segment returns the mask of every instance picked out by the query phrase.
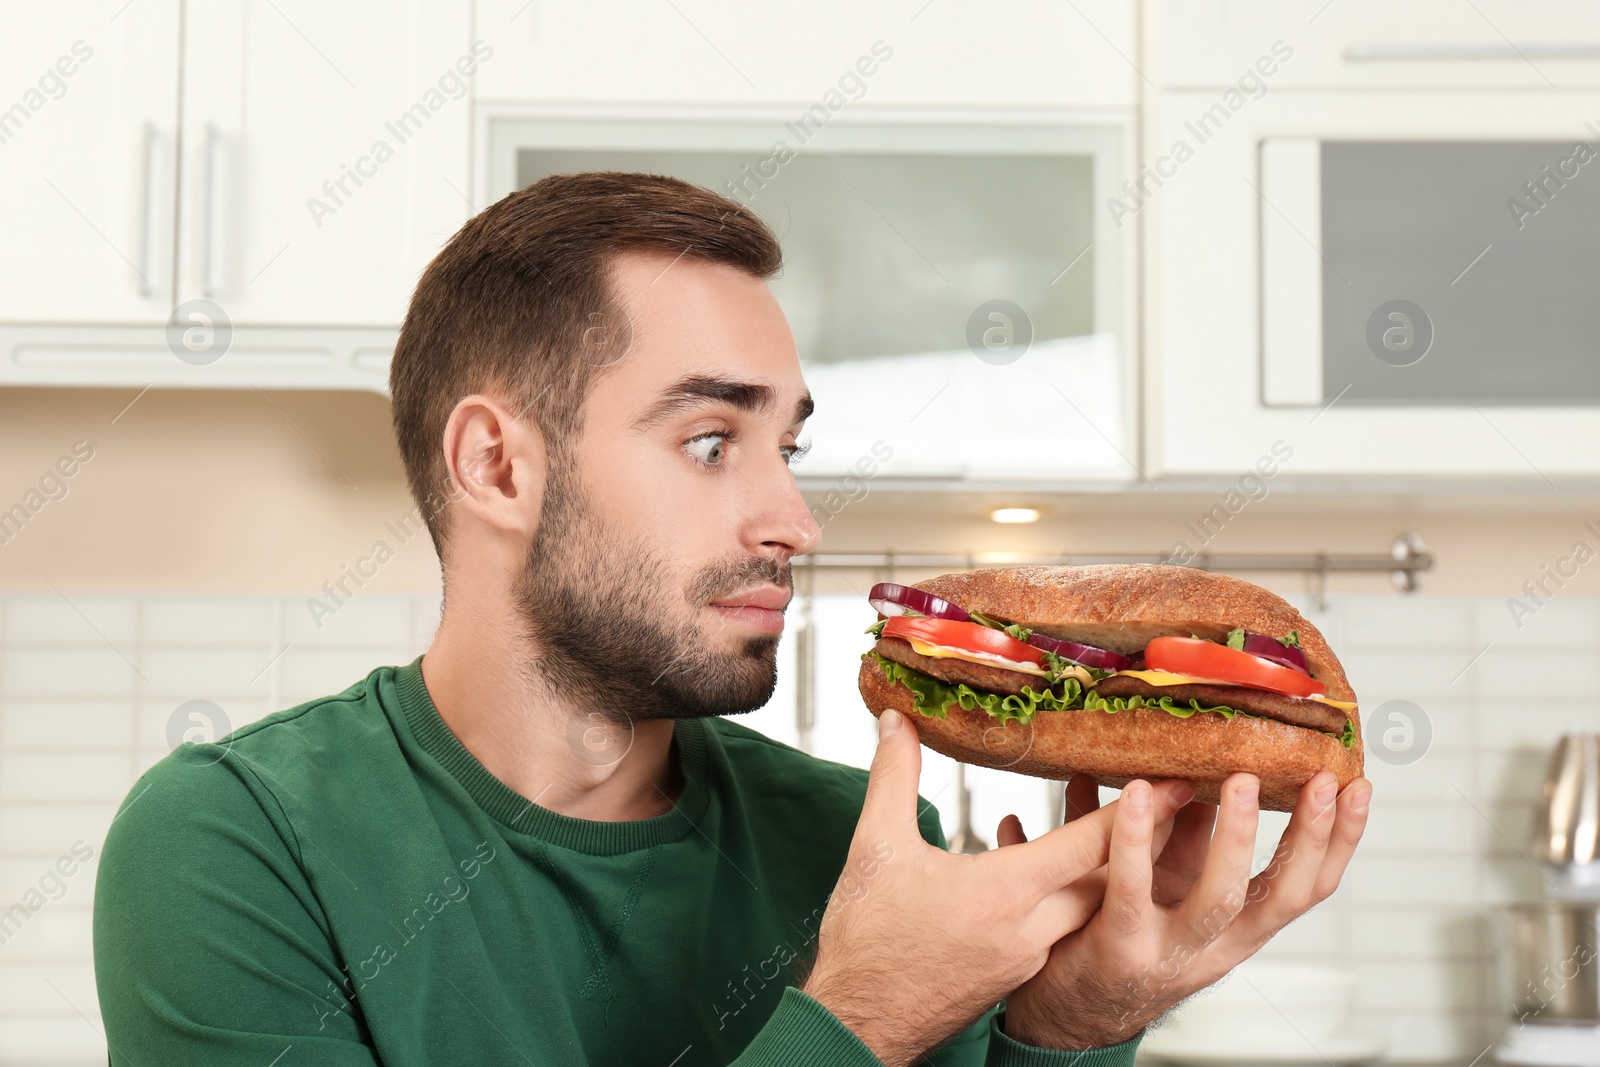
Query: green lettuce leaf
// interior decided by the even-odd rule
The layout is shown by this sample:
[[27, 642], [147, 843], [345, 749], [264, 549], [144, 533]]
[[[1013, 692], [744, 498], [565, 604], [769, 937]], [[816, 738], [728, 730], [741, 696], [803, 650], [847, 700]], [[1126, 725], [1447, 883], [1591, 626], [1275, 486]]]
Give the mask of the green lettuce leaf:
[[1299, 636], [1297, 631], [1291, 631], [1288, 635], [1277, 639], [1283, 646], [1300, 648], [1302, 647]]
[[[875, 637], [880, 637], [882, 629], [893, 615], [879, 620], [864, 630], [863, 632], [871, 635]], [[914, 610], [908, 608], [903, 611], [904, 616], [915, 618], [920, 618], [925, 617], [923, 614]]]
[[1020, 624], [1005, 624], [976, 612], [968, 612], [971, 620], [985, 626], [1001, 630], [1016, 640], [1025, 642], [1032, 632], [1031, 628], [1025, 627]]
[[1227, 647], [1237, 650], [1242, 650], [1244, 645], [1245, 631], [1241, 628], [1236, 628], [1228, 633], [1225, 640]]
[[1092, 690], [1084, 694], [1084, 709], [1112, 713], [1141, 708], [1158, 708], [1181, 718], [1188, 718], [1199, 712], [1214, 712], [1220, 714], [1227, 720], [1238, 714], [1250, 715], [1225, 706], [1204, 706], [1196, 699], [1192, 699], [1185, 705], [1177, 704], [1170, 696], [1152, 699], [1141, 696], [1104, 698]]
[[1082, 687], [1074, 678], [1062, 681], [1063, 695], [1059, 696], [1048, 690], [1040, 691], [1024, 684], [1022, 695], [1004, 694], [975, 689], [963, 683], [951, 685], [869, 651], [862, 656], [864, 661], [870, 657], [878, 662], [892, 683], [904, 684], [913, 691], [915, 708], [924, 716], [942, 719], [947, 717], [949, 708], [958, 704], [966, 710], [982, 709], [1003, 724], [1015, 721], [1026, 725], [1038, 711], [1061, 711], [1074, 707], [1081, 699]]

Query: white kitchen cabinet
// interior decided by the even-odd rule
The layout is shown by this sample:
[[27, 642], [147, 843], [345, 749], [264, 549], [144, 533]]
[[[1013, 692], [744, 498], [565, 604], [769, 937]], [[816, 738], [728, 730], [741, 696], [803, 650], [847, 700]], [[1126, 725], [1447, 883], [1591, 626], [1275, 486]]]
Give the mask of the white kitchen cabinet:
[[493, 50], [471, 38], [468, 0], [351, 1], [331, 6], [298, 0], [110, 1], [79, 5], [7, 5], [9, 34], [0, 40], [1, 69], [20, 74], [0, 98], [0, 188], [13, 206], [0, 254], [0, 384], [382, 389], [396, 334], [420, 271], [473, 210], [469, 201], [472, 79]]
[[[1082, 0], [1070, 5], [1037, 0], [1002, 0], [981, 4], [931, 0], [824, 0], [812, 4], [752, 6], [735, 0], [677, 0], [673, 3], [638, 4], [628, 0], [591, 0], [582, 4], [523, 0], [476, 0], [475, 33], [495, 47], [495, 60], [485, 66], [478, 85], [480, 99], [495, 101], [615, 103], [624, 101], [726, 105], [790, 103], [802, 108], [833, 93], [875, 106], [929, 104], [973, 106], [1130, 107], [1137, 103], [1138, 86], [1135, 0]], [[880, 70], [864, 78], [851, 74], [859, 58], [870, 55], [877, 41], [893, 53]]]
[[306, 0], [212, 0], [186, 6], [183, 112], [183, 194], [180, 201], [178, 292], [180, 301], [207, 298], [222, 307], [234, 324], [398, 326], [421, 269], [468, 216], [471, 81], [487, 53], [472, 47], [466, 0], [348, 0], [334, 5]]
[[1600, 6], [1578, 0], [1342, 0], [1148, 0], [1146, 23], [1160, 61], [1157, 82], [1164, 88], [1222, 87], [1237, 83], [1278, 40], [1294, 55], [1270, 81], [1273, 88], [1480, 88], [1493, 87], [1545, 89], [1600, 86]]
[[[0, 188], [14, 206], [0, 258], [0, 322], [161, 326], [176, 308], [198, 298], [214, 302], [235, 326], [398, 326], [420, 269], [469, 215], [471, 78], [490, 51], [471, 42], [467, 0], [415, 0], [399, 5], [367, 0], [329, 5], [300, 0], [222, 0], [181, 6], [177, 0], [9, 6], [8, 33], [0, 42], [0, 67], [14, 74], [0, 100]], [[78, 338], [78, 348], [140, 342]]]
[[0, 39], [0, 199], [8, 206], [0, 262], [0, 320], [162, 323], [170, 310], [173, 293], [172, 236], [176, 198], [179, 26], [179, 0], [46, 4], [9, 0], [0, 7], [7, 29]]
[[[1576, 329], [1577, 344], [1563, 340], [1593, 314], [1591, 270], [1584, 266], [1597, 214], [1589, 200], [1594, 164], [1570, 166], [1563, 185], [1529, 162], [1525, 170], [1490, 176], [1475, 162], [1459, 182], [1386, 164], [1369, 168], [1363, 183], [1369, 211], [1327, 210], [1326, 169], [1318, 169], [1314, 153], [1365, 148], [1386, 159], [1394, 146], [1483, 152], [1498, 165], [1497, 147], [1529, 142], [1535, 157], [1559, 165], [1557, 151], [1594, 138], [1584, 125], [1600, 113], [1600, 94], [1567, 92], [1274, 92], [1227, 107], [1216, 90], [1163, 93], [1146, 139], [1147, 196], [1122, 198], [1145, 225], [1146, 444], [1155, 469], [1170, 475], [1238, 475], [1270, 456], [1290, 476], [1497, 476], [1561, 488], [1566, 477], [1600, 473], [1600, 400], [1576, 372], [1564, 379], [1559, 367], [1591, 368], [1593, 329]], [[1418, 302], [1431, 312], [1431, 349], [1392, 361], [1374, 346], [1372, 328], [1391, 298]], [[1537, 218], [1517, 219], [1505, 207], [1534, 181], [1549, 183]], [[1554, 293], [1563, 322], [1545, 324], [1527, 313]], [[1323, 307], [1344, 315], [1330, 334], [1315, 319]], [[1431, 219], [1425, 231], [1408, 239], [1408, 214]], [[1504, 353], [1485, 370], [1484, 348], [1497, 342]], [[1382, 255], [1387, 247], [1405, 267], [1397, 273]], [[1457, 214], [1438, 219], [1438, 204], [1458, 205]], [[1473, 185], [1473, 199], [1459, 200], [1457, 185]], [[1522, 323], [1497, 341], [1485, 335]], [[1350, 315], [1350, 295], [1364, 302]]]

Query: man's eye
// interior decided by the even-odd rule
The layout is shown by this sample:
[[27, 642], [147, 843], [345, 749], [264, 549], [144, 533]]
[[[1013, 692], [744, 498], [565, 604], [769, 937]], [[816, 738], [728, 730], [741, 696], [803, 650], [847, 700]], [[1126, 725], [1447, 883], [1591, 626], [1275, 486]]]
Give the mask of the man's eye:
[[784, 457], [787, 463], [792, 464], [803, 457], [811, 449], [811, 444], [808, 442], [798, 444], [791, 446], [783, 446], [780, 450]]
[[726, 449], [726, 441], [729, 435], [721, 433], [710, 433], [688, 440], [686, 446], [695, 459], [708, 466], [714, 466], [720, 464]]

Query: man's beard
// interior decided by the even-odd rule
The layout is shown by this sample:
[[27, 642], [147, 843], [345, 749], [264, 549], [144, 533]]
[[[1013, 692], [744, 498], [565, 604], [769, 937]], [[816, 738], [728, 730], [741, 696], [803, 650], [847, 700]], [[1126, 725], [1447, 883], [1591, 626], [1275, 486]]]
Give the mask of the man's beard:
[[702, 637], [700, 620], [710, 614], [709, 602], [759, 583], [792, 585], [790, 565], [767, 557], [744, 556], [704, 567], [684, 590], [670, 585], [670, 570], [637, 539], [629, 539], [606, 527], [573, 477], [556, 460], [547, 490], [543, 515], [513, 597], [539, 653], [532, 666], [550, 692], [573, 701], [584, 712], [621, 726], [648, 719], [675, 719], [736, 714], [762, 707], [775, 691], [777, 634], [751, 634], [733, 651], [713, 650]]

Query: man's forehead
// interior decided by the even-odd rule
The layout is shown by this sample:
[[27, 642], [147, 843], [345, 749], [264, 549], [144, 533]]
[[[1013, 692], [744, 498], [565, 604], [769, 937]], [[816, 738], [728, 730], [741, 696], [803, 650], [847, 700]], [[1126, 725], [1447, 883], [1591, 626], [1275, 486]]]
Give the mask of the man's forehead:
[[729, 265], [659, 252], [635, 252], [618, 256], [613, 264], [613, 291], [628, 318], [628, 354], [611, 369], [612, 386], [633, 412], [628, 418], [638, 426], [657, 423], [688, 408], [719, 402], [759, 415], [779, 415], [802, 422], [813, 410], [787, 321], [765, 282]]

